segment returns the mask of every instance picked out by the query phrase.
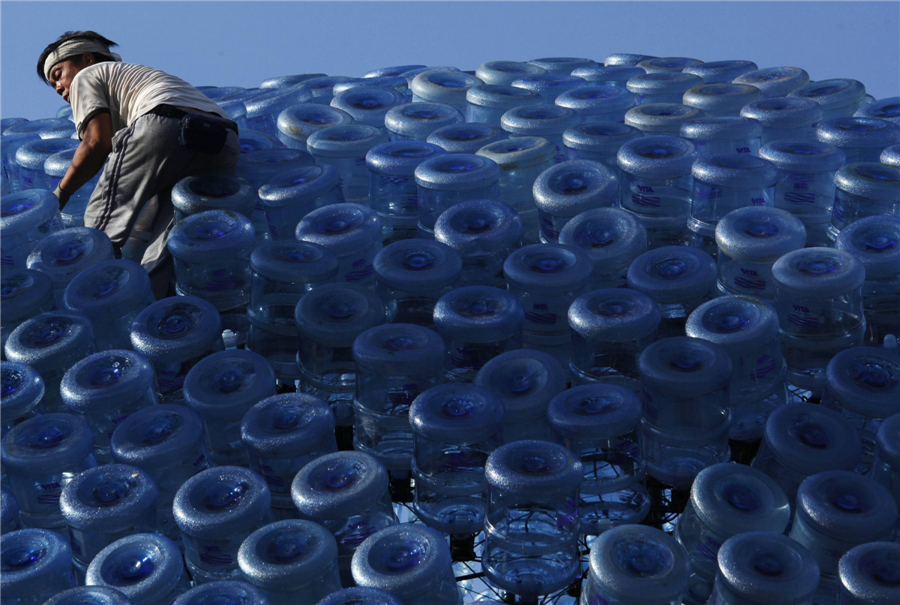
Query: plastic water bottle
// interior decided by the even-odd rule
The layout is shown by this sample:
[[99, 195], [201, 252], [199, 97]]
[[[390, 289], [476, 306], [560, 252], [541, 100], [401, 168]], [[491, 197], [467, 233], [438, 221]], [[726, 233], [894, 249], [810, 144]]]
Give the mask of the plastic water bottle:
[[806, 547], [785, 536], [766, 531], [749, 531], [731, 537], [719, 548], [718, 567], [713, 592], [707, 605], [792, 605], [810, 602], [819, 582], [820, 576], [818, 564]]
[[59, 534], [45, 529], [29, 528], [4, 534], [0, 542], [0, 568], [3, 572], [0, 578], [0, 589], [3, 593], [3, 600], [10, 605], [40, 605], [48, 599], [76, 585], [72, 567], [72, 552], [70, 546]]
[[635, 75], [626, 82], [626, 90], [634, 95], [634, 105], [640, 105], [660, 103], [682, 104], [682, 98], [688, 90], [703, 85], [703, 80], [699, 76], [687, 73], [673, 72], [647, 72], [647, 73]]
[[380, 588], [355, 586], [334, 592], [323, 600], [319, 602], [319, 605], [402, 605], [401, 601], [390, 593]]
[[65, 527], [59, 503], [62, 490], [77, 474], [96, 465], [92, 454], [93, 436], [89, 425], [82, 419], [74, 415], [52, 413], [33, 417], [12, 428], [2, 441], [2, 461], [12, 490], [20, 509], [20, 517], [24, 526], [57, 529]]
[[257, 187], [245, 179], [232, 175], [217, 173], [188, 176], [178, 182], [173, 189], [171, 195], [175, 213], [175, 221], [179, 222], [192, 215], [211, 210], [222, 210], [238, 213], [252, 220], [254, 208], [257, 202]]
[[432, 132], [444, 126], [464, 122], [464, 117], [462, 111], [453, 106], [442, 103], [408, 103], [391, 108], [385, 116], [385, 128], [391, 141], [410, 140], [425, 141]]
[[396, 106], [407, 102], [406, 97], [395, 90], [370, 86], [361, 86], [363, 87], [352, 88], [335, 95], [330, 103], [332, 107], [343, 111], [353, 118], [354, 123], [371, 126], [383, 130], [385, 126], [384, 122], [387, 111]]
[[536, 59], [529, 61], [530, 64], [539, 66], [549, 73], [565, 75], [571, 74], [575, 69], [591, 67], [599, 65], [594, 60], [586, 58], [570, 57], [550, 57]]
[[374, 284], [375, 278], [373, 263], [376, 255], [382, 248], [382, 220], [376, 211], [362, 204], [348, 203], [338, 203], [316, 209], [303, 217], [297, 226], [295, 235], [298, 240], [318, 244], [332, 251], [337, 256], [339, 263], [336, 281], [365, 285]]
[[758, 70], [758, 66], [754, 62], [746, 60], [722, 60], [702, 63], [684, 68], [682, 72], [700, 76], [705, 84], [730, 83], [736, 78], [750, 72]]
[[340, 82], [336, 82], [333, 86], [333, 93], [335, 96], [345, 91], [356, 88], [365, 87], [373, 87], [389, 89], [402, 95], [407, 103], [411, 100], [412, 93], [409, 87], [409, 81], [400, 74], [382, 76], [344, 79]]
[[87, 571], [86, 584], [110, 587], [121, 592], [132, 605], [166, 605], [190, 587], [190, 581], [184, 573], [184, 561], [177, 545], [166, 537], [150, 533], [139, 533], [117, 540], [102, 550], [91, 562]]
[[503, 353], [486, 363], [476, 376], [474, 384], [489, 389], [500, 401], [505, 411], [503, 429], [503, 444], [526, 439], [553, 441], [553, 432], [547, 418], [547, 410], [551, 400], [566, 388], [567, 379], [565, 367], [549, 354], [534, 350], [519, 350]]
[[760, 99], [760, 91], [755, 86], [744, 84], [729, 83], [703, 84], [692, 88], [684, 93], [682, 104], [700, 109], [709, 117], [738, 117], [744, 106]]
[[9, 268], [3, 271], [3, 275], [0, 279], [0, 304], [2, 304], [2, 317], [0, 317], [0, 346], [4, 346], [10, 334], [23, 322], [36, 315], [49, 311], [55, 307], [52, 290], [52, 282], [46, 274], [34, 270]]
[[66, 287], [76, 275], [90, 266], [113, 259], [113, 246], [107, 235], [101, 231], [84, 227], [73, 227], [53, 233], [42, 239], [31, 252], [27, 260], [27, 268], [43, 272], [51, 278], [57, 308], [63, 308], [63, 294]]
[[7, 270], [14, 268], [25, 268], [27, 257], [38, 242], [45, 237], [64, 228], [59, 211], [59, 204], [55, 195], [46, 190], [29, 190], [3, 196], [0, 206], [0, 238], [3, 242], [0, 254], [2, 266]]
[[805, 98], [815, 101], [822, 107], [823, 113], [822, 120], [828, 120], [839, 117], [850, 117], [864, 105], [866, 94], [865, 87], [861, 82], [851, 79], [827, 79], [808, 83], [790, 92], [787, 96]]
[[385, 322], [385, 311], [383, 302], [371, 289], [351, 284], [328, 284], [314, 290], [302, 298], [295, 308], [295, 318], [300, 337], [297, 359], [300, 370], [300, 384], [302, 392], [313, 394], [323, 399], [331, 406], [337, 425], [347, 427], [353, 425], [353, 400], [356, 390], [357, 375], [352, 355], [353, 342], [363, 331]]
[[19, 529], [20, 525], [18, 504], [11, 490], [5, 484], [0, 489], [0, 534], [4, 534]]
[[523, 225], [521, 217], [515, 209], [504, 203], [491, 200], [472, 200], [457, 204], [444, 211], [437, 219], [434, 230], [435, 239], [458, 251], [462, 260], [461, 284], [472, 285], [502, 286], [504, 279], [502, 275], [503, 262], [508, 254], [519, 245], [522, 237]]
[[369, 173], [369, 204], [381, 217], [383, 242], [388, 243], [414, 237], [418, 218], [418, 191], [414, 176], [416, 168], [423, 162], [437, 156], [445, 155], [446, 151], [437, 145], [420, 141], [396, 141], [375, 146], [366, 154], [366, 163]]
[[48, 139], [40, 138], [23, 145], [17, 149], [15, 159], [18, 166], [18, 173], [21, 184], [23, 190], [40, 189], [49, 189], [50, 181], [44, 171], [44, 162], [52, 155], [67, 150], [76, 148], [79, 142], [68, 138], [54, 138]]
[[386, 305], [387, 322], [414, 324], [433, 328], [433, 310], [438, 299], [453, 289], [461, 274], [463, 263], [459, 252], [439, 241], [414, 238], [397, 241], [383, 248], [375, 257], [374, 266], [377, 283], [376, 291]]
[[682, 137], [692, 141], [700, 157], [707, 159], [713, 156], [725, 154], [747, 154], [758, 155], [763, 128], [761, 124], [755, 120], [743, 117], [703, 117], [682, 124], [680, 133]]
[[844, 163], [844, 153], [833, 146], [816, 141], [778, 140], [766, 144], [760, 150], [760, 156], [774, 164], [779, 171], [779, 178], [775, 186], [775, 207], [790, 212], [802, 221], [808, 234], [807, 244], [813, 246], [825, 246], [831, 244], [826, 234], [831, 218], [835, 194], [835, 173]]
[[250, 182], [257, 196], [252, 214], [250, 218], [257, 233], [257, 239], [261, 241], [271, 239], [268, 229], [268, 222], [266, 218], [264, 204], [258, 197], [259, 188], [280, 174], [302, 167], [313, 165], [316, 161], [310, 153], [296, 149], [289, 149], [279, 146], [269, 149], [262, 149], [242, 154], [238, 162], [237, 171], [238, 176]]
[[834, 183], [836, 188], [831, 223], [828, 229], [828, 236], [833, 242], [841, 230], [856, 221], [869, 216], [900, 213], [900, 168], [876, 163], [847, 164], [838, 170], [834, 177]]
[[763, 206], [774, 206], [774, 188], [779, 176], [778, 169], [769, 161], [752, 155], [731, 153], [698, 159], [692, 167], [693, 193], [688, 228], [691, 232], [690, 243], [713, 256], [718, 252], [715, 240], [715, 226], [728, 213], [739, 208]]
[[690, 572], [690, 563], [683, 549], [675, 540], [658, 529], [639, 525], [627, 525], [611, 529], [595, 540], [591, 548], [589, 568], [589, 574], [584, 584], [579, 602], [582, 605], [605, 602], [614, 605], [629, 603], [641, 603], [645, 605], [670, 605], [680, 602], [687, 591]]
[[729, 390], [733, 365], [727, 351], [719, 345], [696, 338], [675, 337], [660, 340], [644, 349], [638, 360], [643, 407], [641, 450], [648, 464], [648, 473], [660, 481], [677, 489], [687, 489], [701, 470], [714, 464], [727, 461], [731, 455], [727, 439], [731, 421]]
[[[210, 99], [218, 103], [229, 99], [236, 98], [246, 93], [247, 89], [243, 87], [233, 86], [215, 87], [217, 86], [198, 86], [197, 89]], [[263, 88], [277, 88], [282, 86], [275, 84], [275, 77], [266, 81], [267, 85]]]
[[552, 100], [546, 104], [532, 105], [514, 108], [506, 112], [501, 119], [501, 127], [510, 134], [510, 138], [531, 137], [543, 137], [556, 147], [555, 163], [560, 163], [566, 160], [566, 153], [563, 141], [563, 133], [568, 129], [580, 124], [582, 119], [580, 114], [576, 111], [562, 106], [549, 104]]
[[643, 60], [636, 65], [643, 68], [649, 73], [675, 73], [680, 72], [688, 67], [701, 65], [704, 63], [698, 59], [683, 57], [651, 57]]
[[568, 586], [577, 576], [580, 570], [577, 541], [580, 532], [579, 511], [579, 487], [583, 479], [583, 466], [578, 457], [561, 445], [544, 441], [524, 440], [501, 446], [488, 457], [484, 473], [488, 484], [488, 509], [485, 521], [485, 543], [482, 564], [485, 575], [492, 584], [519, 596], [530, 598], [553, 593]]
[[756, 70], [737, 76], [732, 82], [751, 85], [759, 89], [763, 98], [786, 97], [792, 92], [808, 84], [810, 80], [808, 73], [803, 69], [795, 67], [770, 67]]
[[289, 106], [280, 113], [277, 119], [278, 139], [287, 147], [307, 151], [307, 140], [309, 136], [325, 127], [346, 125], [352, 123], [353, 119], [344, 111], [325, 105], [309, 103]]
[[389, 478], [384, 466], [374, 457], [362, 452], [343, 451], [324, 455], [310, 462], [298, 472], [291, 485], [291, 495], [301, 518], [316, 522], [324, 526], [323, 531], [332, 535], [337, 544], [332, 557], [335, 577], [340, 572], [341, 584], [352, 585], [351, 562], [354, 554], [367, 539], [380, 530], [395, 525], [397, 520], [392, 507], [388, 490]]
[[692, 120], [704, 117], [704, 113], [696, 108], [674, 103], [655, 103], [639, 105], [627, 111], [624, 124], [638, 129], [647, 134], [679, 136], [681, 125]]
[[885, 149], [884, 149], [879, 159], [880, 163], [900, 168], [900, 145], [893, 145]]
[[0, 428], [3, 438], [15, 426], [36, 415], [38, 406], [44, 395], [45, 390], [44, 383], [40, 375], [31, 367], [25, 364], [11, 361], [2, 361], [0, 365], [0, 375], [2, 379], [0, 386], [0, 404], [2, 411], [2, 421], [0, 421]]
[[497, 128], [501, 127], [501, 118], [504, 113], [516, 107], [539, 104], [544, 103], [543, 99], [538, 93], [506, 84], [501, 85], [487, 83], [469, 88], [466, 94], [467, 105], [465, 111], [466, 122], [473, 123], [483, 123]]
[[574, 110], [581, 116], [581, 123], [586, 124], [612, 122], [623, 123], [625, 114], [635, 103], [635, 95], [628, 91], [612, 85], [595, 84], [583, 86], [567, 91], [559, 96], [555, 101], [556, 105]]
[[469, 154], [446, 154], [426, 160], [415, 169], [415, 178], [418, 188], [418, 208], [419, 214], [417, 227], [420, 237], [431, 237], [434, 231], [435, 222], [441, 213], [452, 206], [461, 202], [477, 199], [499, 199], [499, 183], [500, 169], [497, 164], [488, 158]]
[[25, 144], [39, 140], [40, 137], [38, 133], [31, 132], [31, 133], [4, 134], [3, 138], [2, 161], [2, 172], [8, 180], [8, 184], [11, 192], [18, 192], [23, 190], [22, 184], [19, 173], [19, 167], [16, 161], [16, 154], [19, 148]]
[[182, 593], [173, 601], [171, 605], [211, 605], [215, 603], [239, 603], [243, 605], [269, 605], [269, 601], [263, 592], [254, 586], [243, 581], [229, 580], [223, 580], [201, 584]]
[[315, 159], [317, 164], [332, 164], [338, 169], [345, 201], [366, 204], [368, 199], [368, 172], [365, 161], [366, 154], [372, 147], [388, 141], [382, 129], [360, 124], [348, 124], [341, 126], [332, 126], [316, 131], [307, 138], [308, 151]]
[[272, 89], [290, 88], [296, 85], [314, 78], [325, 77], [327, 74], [315, 73], [309, 73], [305, 74], [299, 74], [279, 76], [265, 79], [259, 86], [259, 89], [267, 90]]
[[692, 143], [673, 136], [645, 136], [624, 143], [618, 151], [617, 160], [619, 171], [620, 196], [619, 201], [620, 207], [636, 216], [648, 232], [648, 243], [651, 248], [672, 245], [685, 245], [689, 239], [686, 225], [691, 206], [692, 186], [691, 168], [698, 155]]
[[435, 530], [416, 524], [402, 524], [383, 529], [369, 538], [357, 550], [352, 559], [352, 574], [354, 582], [360, 587], [384, 589], [407, 605], [459, 605], [462, 601], [452, 570], [450, 550], [444, 537]]
[[653, 56], [639, 54], [625, 53], [611, 53], [604, 58], [603, 63], [607, 66], [637, 66], [642, 61], [649, 59], [653, 59], [658, 58]]
[[289, 240], [293, 239], [296, 228], [302, 218], [317, 208], [344, 202], [343, 193], [340, 186], [340, 177], [336, 168], [328, 163], [320, 166], [306, 166], [276, 175], [259, 189], [259, 196], [265, 209], [268, 230], [273, 240]]
[[718, 274], [717, 285], [722, 294], [747, 295], [771, 301], [775, 299], [775, 284], [772, 277], [772, 266], [777, 259], [789, 252], [803, 248], [807, 240], [806, 231], [801, 220], [787, 211], [775, 208], [750, 206], [730, 211], [718, 222], [715, 231], [715, 240], [718, 251], [717, 260]]
[[354, 403], [354, 448], [375, 457], [396, 476], [407, 476], [410, 469], [413, 452], [413, 432], [409, 422], [410, 405], [421, 393], [442, 382], [443, 376], [442, 368], [446, 349], [444, 341], [438, 334], [425, 327], [403, 323], [394, 323], [368, 329], [357, 337], [353, 345], [353, 354], [357, 369], [357, 391]]
[[877, 118], [859, 117], [842, 117], [820, 122], [816, 129], [816, 136], [819, 141], [832, 145], [844, 151], [847, 163], [872, 162], [877, 163], [884, 148], [900, 143], [900, 125]]
[[425, 68], [425, 65], [401, 65], [399, 66], [394, 66], [375, 69], [365, 73], [360, 77], [367, 78], [382, 77], [398, 75], [402, 75], [402, 74], [415, 69]]
[[280, 140], [273, 136], [263, 132], [246, 129], [241, 129], [239, 140], [241, 157], [254, 151], [281, 148], [285, 146]]
[[[78, 227], [83, 225], [83, 216], [90, 198], [99, 181], [99, 173], [83, 185], [71, 195], [65, 206], [61, 211], [62, 223], [67, 227]], [[69, 149], [61, 151], [50, 156], [44, 161], [44, 171], [48, 182], [47, 189], [54, 191], [69, 169], [77, 149]]]
[[314, 605], [324, 597], [340, 589], [341, 584], [338, 576], [337, 561], [338, 548], [331, 533], [320, 525], [309, 521], [291, 519], [268, 524], [252, 533], [243, 543], [238, 553], [238, 561], [244, 578], [264, 594], [270, 605]]
[[579, 509], [582, 533], [586, 535], [599, 535], [618, 525], [640, 523], [650, 511], [651, 500], [645, 485], [645, 463], [640, 453], [638, 431], [642, 412], [640, 400], [632, 391], [611, 384], [592, 384], [572, 388], [562, 392], [551, 400], [547, 415], [558, 442], [581, 458], [585, 477], [581, 485]]
[[513, 139], [497, 141], [483, 147], [476, 153], [493, 161], [500, 167], [499, 197], [517, 211], [522, 221], [526, 243], [537, 243], [539, 231], [538, 211], [533, 198], [533, 186], [539, 175], [556, 163], [556, 147], [543, 137], [518, 137]]
[[355, 79], [345, 76], [320, 76], [315, 78], [311, 78], [303, 82], [304, 87], [308, 89], [313, 96], [309, 104], [328, 105], [332, 102], [338, 92], [335, 88], [340, 85], [355, 81]]
[[491, 359], [502, 352], [522, 348], [522, 332], [525, 316], [522, 305], [513, 294], [491, 286], [467, 286], [457, 288], [441, 297], [435, 306], [434, 317], [436, 331], [445, 339], [448, 353], [445, 363], [447, 379], [457, 382], [472, 382], [479, 370]]
[[563, 141], [566, 148], [566, 152], [568, 160], [591, 160], [599, 162], [610, 168], [617, 174], [618, 170], [616, 156], [622, 145], [629, 141], [644, 136], [641, 131], [633, 127], [611, 122], [589, 124], [581, 124], [566, 130], [563, 135]]
[[8, 118], [3, 118], [0, 121], [0, 133], [2, 136], [6, 136], [6, 130], [24, 123], [29, 122], [29, 120], [25, 118], [17, 117], [12, 117]]
[[755, 120], [762, 125], [762, 145], [775, 141], [789, 140], [794, 141], [816, 141], [816, 125], [821, 121], [822, 111], [821, 107], [812, 100], [793, 97], [762, 98], [746, 105], [740, 111], [741, 117]]
[[487, 85], [496, 85], [511, 86], [513, 81], [524, 76], [548, 73], [546, 69], [532, 62], [500, 61], [489, 61], [479, 66], [476, 71], [476, 76]]
[[833, 356], [844, 349], [862, 344], [866, 330], [862, 299], [862, 286], [865, 276], [864, 265], [850, 253], [826, 248], [806, 248], [783, 255], [773, 266], [773, 276], [776, 286], [775, 304], [782, 333], [782, 345], [788, 368], [787, 382], [789, 386], [820, 393], [825, 385], [825, 367]]
[[247, 124], [249, 129], [257, 130], [273, 136], [277, 136], [277, 117], [287, 106], [311, 102], [313, 98], [312, 92], [301, 83], [291, 86], [265, 91], [244, 101], [247, 112]]
[[474, 154], [483, 147], [492, 143], [507, 139], [508, 135], [499, 125], [494, 126], [482, 123], [461, 123], [446, 126], [436, 130], [428, 136], [427, 142], [442, 148], [449, 153], [462, 154]]
[[620, 65], [611, 65], [607, 64], [576, 68], [570, 75], [579, 77], [592, 84], [608, 86], [614, 86], [622, 90], [626, 90], [626, 84], [628, 80], [638, 75], [645, 74], [645, 70], [636, 66]]
[[534, 92], [542, 97], [544, 103], [552, 105], [558, 96], [567, 91], [586, 85], [588, 83], [581, 78], [564, 74], [539, 73], [523, 75], [517, 78], [510, 83], [511, 86], [528, 90]]
[[60, 383], [67, 368], [79, 360], [95, 351], [93, 333], [90, 324], [85, 317], [70, 311], [55, 311], [35, 316], [19, 325], [10, 335], [4, 347], [5, 359], [26, 364], [34, 368], [42, 377], [45, 387], [45, 393], [38, 411], [42, 413], [63, 411], [64, 407], [60, 394]]
[[537, 207], [540, 221], [540, 241], [554, 243], [558, 241], [560, 231], [571, 218], [590, 209], [615, 206], [619, 195], [619, 181], [614, 172], [602, 164], [588, 160], [569, 160], [545, 170], [535, 181], [533, 189], [534, 203]]
[[457, 71], [430, 70], [418, 74], [413, 79], [410, 85], [413, 102], [438, 103], [449, 105], [463, 113], [466, 108], [466, 93], [472, 87], [484, 84], [481, 80], [472, 75]]
[[119, 464], [106, 464], [85, 471], [73, 478], [63, 490], [60, 499], [60, 507], [67, 526], [73, 553], [73, 561], [78, 577], [83, 579], [90, 563], [102, 550], [118, 539], [137, 533], [157, 531], [157, 488], [149, 475], [138, 468]]
[[805, 404], [795, 404], [781, 407], [774, 410], [767, 421], [762, 445], [751, 466], [771, 476], [784, 491], [790, 502], [794, 501], [799, 487], [803, 480], [814, 474], [832, 470], [849, 470], [854, 468], [860, 460], [862, 449], [859, 433], [837, 413], [822, 406]]
[[131, 605], [127, 597], [122, 593], [116, 589], [105, 586], [82, 586], [65, 590], [45, 602], [51, 605]]
[[630, 265], [647, 247], [647, 232], [634, 215], [618, 208], [597, 208], [579, 213], [568, 221], [559, 234], [559, 243], [565, 245], [579, 248], [586, 252], [592, 261], [593, 269], [588, 284], [589, 289], [626, 287], [626, 271]]
[[[876, 448], [875, 457], [868, 476], [885, 486], [893, 495], [900, 507], [900, 448], [896, 447], [899, 442], [897, 438], [900, 434], [900, 414], [894, 414], [882, 422], [876, 435]], [[895, 534], [900, 533], [895, 528]]]
[[864, 106], [853, 115], [861, 117], [877, 118], [895, 123], [900, 125], [900, 99], [897, 97], [890, 97], [881, 99]]
[[839, 565], [839, 574], [841, 585], [841, 602], [850, 605], [875, 605], [900, 601], [900, 588], [897, 584], [898, 560], [900, 560], [900, 544], [893, 544], [886, 541], [879, 541], [854, 547], [841, 558]]

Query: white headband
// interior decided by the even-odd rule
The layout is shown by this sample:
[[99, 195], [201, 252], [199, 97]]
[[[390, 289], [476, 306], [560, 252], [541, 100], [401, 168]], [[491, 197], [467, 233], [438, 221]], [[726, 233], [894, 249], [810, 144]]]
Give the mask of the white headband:
[[44, 74], [47, 81], [50, 80], [50, 73], [53, 67], [61, 61], [81, 54], [85, 52], [98, 53], [110, 56], [115, 61], [122, 61], [121, 56], [110, 51], [106, 45], [97, 41], [77, 38], [65, 42], [49, 54], [45, 61]]

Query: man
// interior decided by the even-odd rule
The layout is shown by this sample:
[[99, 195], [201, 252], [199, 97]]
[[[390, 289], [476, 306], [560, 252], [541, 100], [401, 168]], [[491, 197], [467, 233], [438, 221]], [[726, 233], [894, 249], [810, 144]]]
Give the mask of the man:
[[187, 82], [161, 71], [141, 65], [123, 63], [120, 56], [109, 50], [117, 44], [92, 31], [67, 32], [44, 49], [37, 64], [38, 75], [71, 105], [80, 142], [69, 168], [55, 192], [63, 207], [74, 192], [104, 168], [103, 172], [86, 208], [84, 224], [105, 232], [123, 257], [140, 262], [151, 276], [154, 292], [158, 298], [167, 295], [172, 263], [165, 243], [174, 220], [170, 189], [180, 180], [190, 175], [215, 172], [233, 173], [239, 156], [238, 128], [219, 107]]

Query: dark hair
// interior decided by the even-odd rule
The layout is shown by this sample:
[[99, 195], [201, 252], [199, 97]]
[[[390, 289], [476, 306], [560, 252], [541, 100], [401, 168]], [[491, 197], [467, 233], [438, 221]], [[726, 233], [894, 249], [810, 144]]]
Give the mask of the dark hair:
[[[47, 46], [40, 55], [37, 65], [37, 72], [41, 80], [49, 84], [45, 76], [44, 71], [45, 62], [50, 54], [64, 43], [70, 40], [77, 39], [91, 40], [102, 44], [108, 47], [118, 46], [116, 43], [93, 31], [68, 31], [61, 35], [58, 39]], [[103, 53], [91, 52], [96, 62], [109, 61], [115, 60], [111, 56]]]

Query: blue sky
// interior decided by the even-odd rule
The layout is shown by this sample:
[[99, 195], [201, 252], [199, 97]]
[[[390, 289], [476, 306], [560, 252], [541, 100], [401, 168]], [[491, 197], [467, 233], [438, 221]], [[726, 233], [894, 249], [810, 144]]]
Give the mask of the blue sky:
[[399, 64], [451, 65], [470, 70], [489, 60], [525, 60], [549, 56], [581, 56], [600, 60], [610, 52], [635, 52], [660, 56], [688, 56], [704, 60], [749, 59], [761, 66], [791, 65], [805, 68], [815, 80], [845, 76], [861, 80], [876, 98], [900, 95], [900, 2], [285, 2], [33, 2], [4, 0], [0, 5], [0, 113], [5, 117], [41, 118], [53, 115], [64, 102], [37, 79], [34, 66], [43, 47], [66, 30], [92, 29], [120, 43], [118, 51], [126, 61], [149, 65], [179, 76], [196, 85], [254, 86], [269, 76], [310, 72], [354, 76], [375, 68]]

